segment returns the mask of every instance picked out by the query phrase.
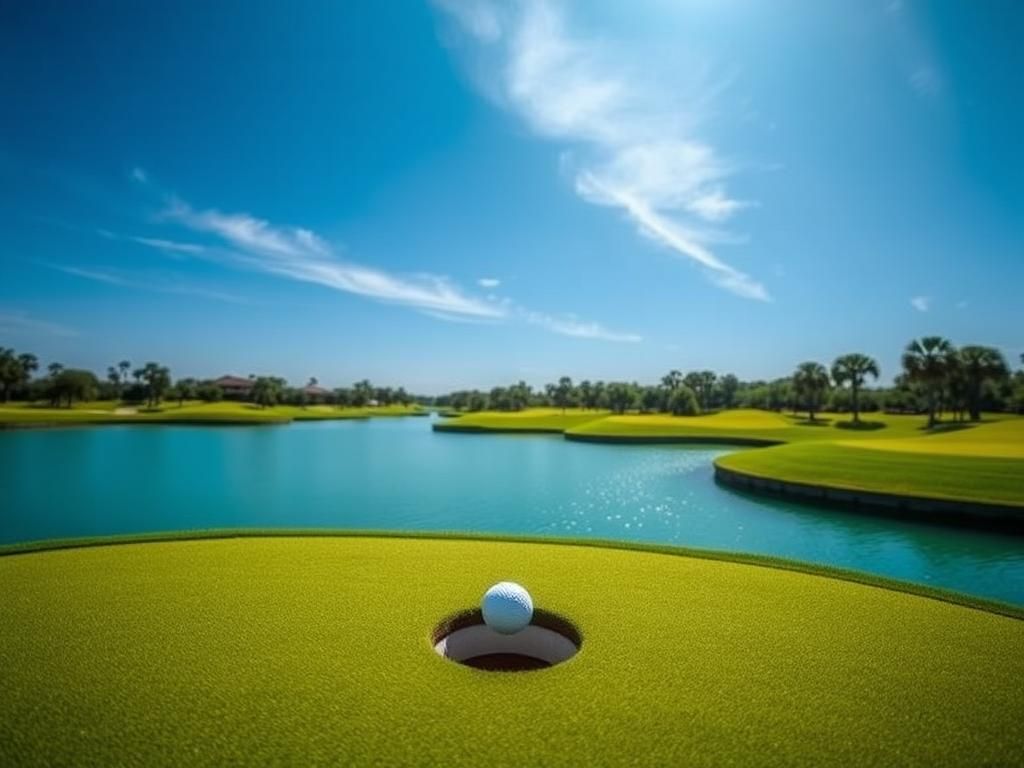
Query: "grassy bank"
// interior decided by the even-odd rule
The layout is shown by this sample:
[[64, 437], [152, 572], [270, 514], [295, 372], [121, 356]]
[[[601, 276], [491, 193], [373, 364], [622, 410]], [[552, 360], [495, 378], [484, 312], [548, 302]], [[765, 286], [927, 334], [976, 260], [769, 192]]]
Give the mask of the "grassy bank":
[[[637, 551], [553, 544], [369, 537], [277, 537], [131, 544], [0, 557], [0, 656], [10, 661], [0, 681], [0, 762], [7, 764], [115, 763], [157, 765], [294, 764], [645, 764], [742, 765], [1014, 764], [1024, 759], [1024, 696], [1016, 682], [1024, 672], [1024, 621], [919, 596], [820, 576], [747, 564]], [[538, 606], [572, 619], [585, 636], [581, 653], [566, 664], [539, 673], [498, 674], [468, 669], [436, 657], [427, 640], [437, 621], [475, 603], [490, 582], [517, 579], [531, 589]]]
[[572, 409], [563, 410], [554, 408], [532, 408], [517, 412], [504, 412], [488, 411], [468, 413], [455, 417], [450, 417], [434, 425], [435, 431], [465, 432], [487, 432], [562, 433], [571, 428], [608, 416], [609, 411]]
[[822, 414], [812, 423], [802, 416], [754, 410], [735, 410], [695, 417], [678, 417], [662, 414], [612, 414], [574, 410], [558, 411], [536, 409], [513, 414], [487, 412], [463, 416], [450, 422], [453, 429], [469, 428], [473, 431], [513, 431], [517, 424], [535, 424], [543, 420], [571, 439], [605, 442], [664, 442], [775, 445], [771, 447], [740, 451], [716, 460], [724, 468], [760, 477], [834, 488], [970, 502], [1024, 505], [1024, 417], [989, 414], [981, 424], [947, 423], [932, 431], [924, 430], [924, 417], [910, 415], [866, 414], [862, 425], [855, 429], [846, 414]]
[[385, 416], [425, 415], [426, 411], [418, 406], [389, 406], [358, 408], [339, 408], [327, 405], [312, 405], [305, 407], [280, 405], [264, 408], [248, 403], [229, 401], [214, 403], [187, 401], [183, 404], [168, 401], [153, 409], [105, 401], [76, 403], [73, 408], [53, 408], [23, 403], [0, 405], [0, 427], [21, 427], [102, 424], [168, 424], [181, 423], [204, 424], [281, 424], [293, 421], [355, 419]]

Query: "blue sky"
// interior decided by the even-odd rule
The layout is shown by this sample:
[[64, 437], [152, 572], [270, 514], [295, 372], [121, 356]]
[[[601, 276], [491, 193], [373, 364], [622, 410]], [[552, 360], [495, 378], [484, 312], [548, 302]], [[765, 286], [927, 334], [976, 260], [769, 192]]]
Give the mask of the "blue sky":
[[654, 380], [670, 368], [710, 368], [752, 379], [785, 375], [800, 361], [862, 350], [877, 357], [888, 381], [909, 338], [938, 332], [958, 342], [995, 344], [1014, 358], [1024, 350], [1024, 99], [1022, 95], [1024, 8], [1017, 2], [654, 0], [639, 2], [298, 3], [7, 3], [0, 10], [0, 226], [0, 344], [97, 371], [118, 360], [160, 360], [182, 377], [272, 372], [341, 386], [363, 376], [427, 393], [557, 377]]

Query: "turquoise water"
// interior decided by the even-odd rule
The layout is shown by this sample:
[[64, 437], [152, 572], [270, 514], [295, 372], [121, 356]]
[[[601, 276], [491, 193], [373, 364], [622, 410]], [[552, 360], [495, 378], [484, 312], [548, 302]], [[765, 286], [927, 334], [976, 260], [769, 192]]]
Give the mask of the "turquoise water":
[[769, 554], [856, 569], [1024, 604], [1024, 538], [906, 523], [752, 497], [714, 484], [711, 459], [731, 449], [579, 444], [548, 436], [465, 435], [432, 433], [428, 419], [383, 419], [370, 421], [305, 423], [282, 427], [104, 427], [0, 433], [0, 543], [61, 537], [239, 526], [322, 527], [497, 532], [613, 538]]

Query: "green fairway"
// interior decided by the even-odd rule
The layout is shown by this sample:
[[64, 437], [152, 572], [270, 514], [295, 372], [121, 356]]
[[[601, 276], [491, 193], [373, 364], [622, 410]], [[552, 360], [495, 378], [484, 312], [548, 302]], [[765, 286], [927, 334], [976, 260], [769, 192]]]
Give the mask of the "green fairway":
[[567, 429], [608, 416], [608, 411], [594, 410], [543, 408], [531, 408], [522, 411], [514, 412], [501, 412], [489, 411], [470, 413], [436, 423], [433, 428], [437, 431], [484, 432], [541, 432], [562, 433]]
[[182, 405], [167, 401], [156, 409], [124, 405], [109, 401], [77, 403], [73, 408], [51, 408], [21, 403], [0, 405], [0, 426], [18, 427], [99, 424], [162, 424], [185, 423], [234, 424], [279, 424], [293, 421], [351, 419], [387, 416], [426, 415], [426, 411], [418, 406], [388, 406], [357, 408], [353, 407], [339, 408], [327, 405], [310, 405], [305, 407], [280, 405], [263, 408], [249, 403], [226, 401], [215, 403], [187, 401]]
[[[866, 584], [739, 562], [620, 549], [553, 544], [371, 537], [265, 537], [124, 544], [0, 556], [0, 659], [0, 762], [4, 765], [425, 765], [955, 765], [1016, 764], [1024, 760], [1024, 623], [1018, 618]], [[539, 672], [497, 673], [469, 669], [437, 657], [430, 645], [430, 632], [444, 616], [475, 605], [487, 585], [514, 578], [530, 589], [537, 605], [574, 621], [584, 636], [581, 653], [563, 665]]]
[[570, 439], [606, 442], [694, 442], [772, 446], [736, 452], [715, 461], [723, 468], [765, 478], [836, 488], [957, 501], [1024, 506], [1024, 417], [988, 414], [981, 424], [948, 423], [931, 432], [923, 430], [924, 418], [916, 415], [865, 414], [865, 427], [852, 429], [848, 414], [820, 414], [814, 424], [796, 415], [756, 410], [730, 410], [697, 417], [679, 417], [663, 414], [610, 415], [569, 409], [565, 414], [534, 409], [512, 414], [486, 412], [464, 416], [451, 422], [455, 429], [471, 425], [471, 431], [514, 431], [516, 424], [535, 424], [546, 418]]
[[717, 459], [716, 464], [726, 469], [760, 477], [819, 486], [928, 498], [1024, 506], [1024, 419], [1014, 418], [921, 437], [803, 442], [761, 450], [739, 452]]
[[1024, 460], [951, 455], [938, 452], [930, 453], [901, 452], [897, 449], [875, 450], [860, 447], [856, 444], [844, 445], [833, 443], [804, 443], [757, 451], [736, 453], [717, 459], [715, 463], [726, 469], [779, 480], [836, 488], [862, 490], [917, 497], [1024, 505]]

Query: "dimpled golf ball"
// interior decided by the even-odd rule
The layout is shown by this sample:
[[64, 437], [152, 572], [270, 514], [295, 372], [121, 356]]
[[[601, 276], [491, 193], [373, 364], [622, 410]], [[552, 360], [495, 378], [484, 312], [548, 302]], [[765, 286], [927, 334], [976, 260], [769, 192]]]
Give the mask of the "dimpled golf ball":
[[481, 608], [485, 624], [496, 632], [503, 634], [515, 634], [529, 625], [533, 614], [533, 602], [526, 589], [514, 582], [499, 582], [488, 589], [482, 599]]

